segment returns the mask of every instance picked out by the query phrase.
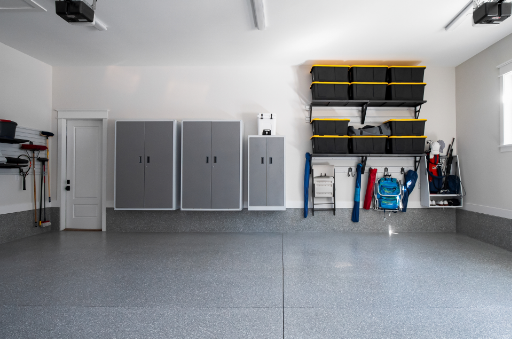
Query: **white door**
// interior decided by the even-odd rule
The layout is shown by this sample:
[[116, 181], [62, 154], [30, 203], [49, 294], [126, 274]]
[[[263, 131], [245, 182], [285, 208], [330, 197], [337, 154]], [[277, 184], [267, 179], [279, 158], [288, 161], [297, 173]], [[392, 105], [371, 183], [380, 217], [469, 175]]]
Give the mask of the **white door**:
[[66, 204], [66, 229], [77, 229], [98, 230], [102, 230], [102, 203], [101, 199], [102, 195], [102, 137], [103, 137], [101, 121], [89, 120], [68, 120], [67, 125], [67, 167], [66, 188]]

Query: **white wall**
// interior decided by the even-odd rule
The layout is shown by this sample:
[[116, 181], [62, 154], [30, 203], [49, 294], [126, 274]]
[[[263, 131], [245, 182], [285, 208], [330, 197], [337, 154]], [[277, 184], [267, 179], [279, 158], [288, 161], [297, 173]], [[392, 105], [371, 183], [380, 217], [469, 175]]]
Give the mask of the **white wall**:
[[[7, 119], [17, 122], [19, 126], [40, 130], [51, 131], [52, 103], [52, 67], [12, 48], [0, 43], [0, 119]], [[0, 214], [29, 210], [33, 208], [33, 199], [32, 176], [27, 177], [27, 191], [22, 191], [21, 180], [14, 174], [6, 175], [6, 171], [12, 173], [17, 171], [0, 169], [0, 193]]]
[[[114, 120], [122, 119], [244, 119], [246, 135], [257, 133], [256, 113], [269, 112], [277, 114], [277, 133], [287, 137], [287, 207], [298, 208], [303, 205], [304, 154], [311, 151], [311, 126], [306, 120], [308, 113], [305, 108], [311, 98], [309, 87], [311, 80], [308, 66], [287, 67], [283, 66], [237, 67], [55, 67], [53, 71], [53, 109], [110, 109], [108, 137], [107, 196], [109, 207], [113, 205]], [[440, 68], [428, 67], [426, 73], [427, 86], [425, 98], [430, 102], [423, 107], [421, 116], [428, 119], [426, 134], [429, 138], [449, 140], [455, 136], [455, 68]], [[338, 187], [339, 207], [348, 207], [352, 206], [354, 179], [347, 179], [346, 174]], [[381, 118], [372, 120], [373, 111], [369, 111], [369, 121], [382, 122], [390, 117], [398, 116], [404, 112], [379, 113]], [[324, 110], [322, 114], [356, 115], [356, 111], [342, 111]], [[418, 189], [410, 203], [410, 207], [419, 206]], [[355, 166], [357, 161], [353, 159], [343, 164]], [[412, 167], [413, 160], [408, 160], [407, 164]]]
[[499, 149], [500, 139], [500, 83], [497, 66], [508, 60], [512, 59], [512, 34], [500, 41], [460, 65], [456, 68], [457, 134], [461, 164], [463, 183], [467, 191], [466, 204], [466, 209], [474, 211], [503, 217], [512, 218], [512, 205], [509, 194], [512, 189], [512, 182], [510, 178], [510, 170], [512, 166], [512, 152], [501, 153]]

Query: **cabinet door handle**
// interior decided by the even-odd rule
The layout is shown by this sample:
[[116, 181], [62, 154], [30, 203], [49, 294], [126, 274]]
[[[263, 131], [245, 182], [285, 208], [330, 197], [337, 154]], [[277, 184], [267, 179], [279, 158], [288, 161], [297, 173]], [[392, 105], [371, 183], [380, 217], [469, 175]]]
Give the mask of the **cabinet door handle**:
[[264, 157], [261, 157], [261, 164], [264, 164]]
[[148, 165], [150, 162], [150, 158], [148, 155], [147, 160]]
[[206, 163], [209, 163], [209, 157], [207, 155], [206, 159]]
[[217, 158], [218, 157], [214, 156], [214, 163], [217, 163]]
[[139, 163], [142, 163], [142, 156], [139, 156]]
[[272, 157], [270, 157], [269, 160], [269, 164], [272, 164]]

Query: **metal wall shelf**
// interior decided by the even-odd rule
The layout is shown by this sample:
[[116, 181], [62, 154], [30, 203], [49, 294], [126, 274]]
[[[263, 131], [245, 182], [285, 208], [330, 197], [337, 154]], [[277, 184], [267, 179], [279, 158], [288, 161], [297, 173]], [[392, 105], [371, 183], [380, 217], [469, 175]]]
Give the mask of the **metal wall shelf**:
[[0, 168], [11, 168], [9, 169], [16, 168], [21, 168], [28, 167], [28, 165], [24, 164], [23, 165], [19, 164], [21, 165], [15, 164], [0, 164]]
[[360, 157], [362, 165], [361, 173], [364, 174], [367, 160], [368, 157], [386, 157], [390, 158], [395, 157], [411, 157], [415, 159], [415, 171], [417, 171], [419, 167], [421, 159], [426, 155], [424, 154], [311, 154], [311, 159], [318, 158], [339, 158], [356, 157]]
[[356, 107], [361, 108], [361, 124], [365, 124], [366, 113], [368, 107], [375, 108], [387, 108], [391, 107], [402, 108], [415, 108], [415, 118], [418, 120], [422, 105], [428, 101], [406, 100], [313, 100], [309, 107], [310, 119], [310, 123], [312, 120], [313, 107]]
[[29, 142], [31, 140], [17, 139], [12, 139], [1, 137], [0, 138], [0, 143], [15, 144], [20, 144]]

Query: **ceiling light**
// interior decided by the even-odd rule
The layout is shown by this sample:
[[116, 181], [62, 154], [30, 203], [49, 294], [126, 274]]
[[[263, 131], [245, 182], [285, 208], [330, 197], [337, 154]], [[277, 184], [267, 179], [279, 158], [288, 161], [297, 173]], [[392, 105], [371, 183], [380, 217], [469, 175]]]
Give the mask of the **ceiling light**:
[[472, 14], [473, 5], [473, 1], [469, 1], [463, 8], [451, 21], [445, 28], [446, 31], [449, 31], [455, 29], [465, 18], [471, 14]]
[[0, 3], [0, 10], [30, 10], [47, 11], [46, 9], [33, 0], [2, 0]]
[[265, 30], [266, 26], [266, 23], [264, 9], [264, 0], [251, 0], [252, 6], [255, 25], [257, 29], [261, 30]]

